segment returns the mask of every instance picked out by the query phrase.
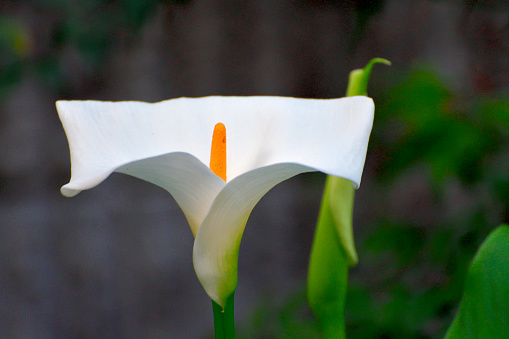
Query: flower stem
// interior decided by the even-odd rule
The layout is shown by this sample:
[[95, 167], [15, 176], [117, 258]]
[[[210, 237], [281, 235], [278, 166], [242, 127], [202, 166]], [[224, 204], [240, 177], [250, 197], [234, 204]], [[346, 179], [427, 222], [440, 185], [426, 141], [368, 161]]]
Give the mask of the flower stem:
[[234, 292], [227, 298], [226, 303], [224, 308], [212, 300], [214, 318], [215, 338], [218, 339], [235, 339], [234, 313]]

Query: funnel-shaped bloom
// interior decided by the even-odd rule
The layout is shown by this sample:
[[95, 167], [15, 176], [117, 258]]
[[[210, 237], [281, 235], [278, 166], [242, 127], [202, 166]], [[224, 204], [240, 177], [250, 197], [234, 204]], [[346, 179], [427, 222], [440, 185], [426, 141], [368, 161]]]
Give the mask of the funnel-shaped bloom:
[[[129, 102], [57, 101], [57, 109], [69, 141], [72, 167], [71, 181], [60, 189], [65, 196], [73, 196], [102, 182], [113, 172], [129, 174], [157, 185], [167, 190], [181, 207], [195, 236], [193, 259], [196, 273], [209, 296], [223, 307], [226, 299], [236, 289], [238, 252], [241, 238], [250, 213], [258, 201], [273, 187], [280, 182], [303, 172], [318, 171], [348, 179], [357, 187], [360, 183], [374, 112], [373, 100], [365, 97], [320, 100], [277, 97], [206, 97], [202, 98], [179, 98], [156, 103]], [[226, 182], [209, 169], [212, 135], [215, 125], [220, 122], [226, 127]]]

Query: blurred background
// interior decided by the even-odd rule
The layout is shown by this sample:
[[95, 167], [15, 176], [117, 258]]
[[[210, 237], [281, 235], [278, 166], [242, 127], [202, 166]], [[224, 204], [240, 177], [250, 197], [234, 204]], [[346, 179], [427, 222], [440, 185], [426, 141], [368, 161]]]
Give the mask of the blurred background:
[[[0, 338], [212, 338], [213, 332], [212, 305], [193, 272], [192, 260], [193, 238], [185, 219], [170, 195], [156, 186], [116, 173], [98, 187], [70, 199], [61, 196], [58, 189], [70, 179], [70, 162], [66, 138], [55, 110], [56, 99], [140, 100], [152, 102], [182, 96], [231, 95], [276, 95], [321, 98], [344, 96], [349, 70], [362, 67], [373, 57], [388, 58], [394, 66], [375, 65], [368, 92], [378, 106], [362, 184], [356, 195], [354, 228], [360, 263], [351, 269], [346, 311], [349, 338], [440, 338], [445, 333], [458, 305], [468, 264], [488, 232], [509, 219], [509, 6], [508, 1], [298, 0], [249, 0], [227, 1], [199, 0], [36, 0], [0, 1]], [[325, 176], [316, 173], [298, 176], [274, 188], [253, 211], [241, 245], [236, 308], [237, 332], [241, 338], [317, 338], [315, 323], [304, 298], [308, 259]]]

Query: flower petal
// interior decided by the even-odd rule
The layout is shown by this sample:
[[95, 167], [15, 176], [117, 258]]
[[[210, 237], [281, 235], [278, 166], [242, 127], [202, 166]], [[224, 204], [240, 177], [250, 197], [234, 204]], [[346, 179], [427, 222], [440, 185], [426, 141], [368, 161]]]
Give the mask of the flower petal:
[[115, 171], [117, 172], [127, 174], [149, 182], [166, 189], [173, 197], [181, 208], [186, 217], [194, 236], [200, 226], [214, 200], [222, 188], [227, 184], [214, 174], [196, 158], [186, 153], [173, 153], [156, 157], [140, 160], [122, 166]]
[[321, 171], [327, 169], [337, 172], [341, 172], [344, 177], [354, 182], [355, 187], [359, 186], [374, 115], [374, 105], [371, 98], [363, 97], [355, 97], [336, 99], [305, 99], [282, 97], [210, 97], [202, 99], [209, 101], [212, 106], [219, 107], [217, 121], [221, 121], [227, 128], [227, 177], [228, 181], [256, 168], [282, 163], [313, 164], [316, 169]]
[[57, 102], [57, 109], [68, 138], [71, 156], [72, 176], [70, 181], [63, 193], [67, 195], [78, 193], [70, 190], [80, 190], [92, 188], [121, 166], [139, 160], [176, 152], [182, 152], [191, 154], [203, 163], [207, 163], [210, 154], [210, 142], [212, 135], [212, 128], [202, 121], [202, 114], [192, 114], [191, 107], [178, 107], [187, 100], [171, 100], [154, 104], [139, 102], [64, 101]]
[[200, 281], [207, 293], [215, 302], [224, 307], [226, 298], [234, 292], [237, 284], [238, 253], [241, 239], [247, 220], [252, 210], [258, 202], [272, 187], [289, 178], [301, 173], [313, 171], [315, 169], [295, 164], [278, 164], [253, 170], [234, 179], [225, 186], [214, 201], [209, 213], [201, 225], [196, 236], [193, 251], [193, 261], [196, 273]]
[[[311, 159], [319, 170], [333, 165], [350, 168], [352, 177], [347, 177], [358, 186], [365, 157], [357, 157], [357, 151], [366, 146], [370, 130], [363, 127], [372, 124], [374, 106], [372, 100], [366, 97], [354, 97], [338, 99], [301, 99], [285, 97], [205, 97], [201, 98], [179, 98], [152, 104], [139, 102], [58, 101], [57, 108], [69, 141], [71, 154], [72, 174], [70, 185], [63, 190], [64, 195], [77, 194], [76, 190], [88, 189], [98, 184], [119, 167], [127, 163], [174, 152], [182, 152], [191, 154], [203, 163], [208, 165], [210, 158], [210, 144], [215, 123], [221, 122], [226, 126], [228, 142], [227, 151], [227, 179], [230, 180], [252, 169], [283, 162], [305, 163]], [[343, 146], [353, 135], [361, 142], [350, 155], [342, 151]], [[328, 150], [327, 156], [316, 159], [315, 150], [321, 148]], [[343, 158], [340, 164], [335, 157], [335, 153], [341, 153]], [[359, 131], [363, 131], [367, 136], [357, 138]]]

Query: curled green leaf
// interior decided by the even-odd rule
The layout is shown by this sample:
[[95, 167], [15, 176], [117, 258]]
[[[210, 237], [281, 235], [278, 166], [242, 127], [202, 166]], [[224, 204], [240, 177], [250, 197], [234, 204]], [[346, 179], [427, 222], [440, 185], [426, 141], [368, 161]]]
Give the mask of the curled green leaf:
[[[345, 338], [345, 331], [344, 312], [348, 278], [348, 267], [355, 265], [358, 261], [358, 256], [355, 249], [352, 220], [354, 197], [354, 188], [351, 182], [342, 178], [329, 175], [327, 178], [310, 258], [307, 292], [308, 302], [316, 317], [318, 326], [324, 338]], [[365, 96], [367, 92], [367, 85], [373, 64], [380, 63], [390, 65], [390, 62], [384, 59], [376, 58], [370, 61], [364, 69], [355, 70], [350, 73], [347, 96]]]
[[391, 62], [385, 59], [381, 58], [374, 58], [362, 69], [358, 69], [351, 71], [349, 77], [349, 81], [347, 89], [346, 96], [367, 96], [367, 89], [370, 75], [372, 69], [375, 64], [380, 63], [390, 66]]

